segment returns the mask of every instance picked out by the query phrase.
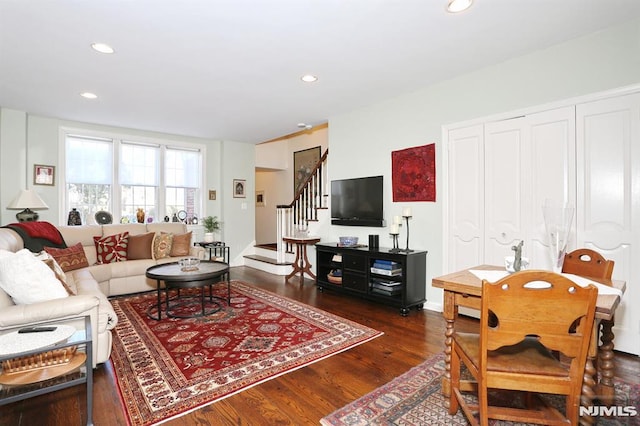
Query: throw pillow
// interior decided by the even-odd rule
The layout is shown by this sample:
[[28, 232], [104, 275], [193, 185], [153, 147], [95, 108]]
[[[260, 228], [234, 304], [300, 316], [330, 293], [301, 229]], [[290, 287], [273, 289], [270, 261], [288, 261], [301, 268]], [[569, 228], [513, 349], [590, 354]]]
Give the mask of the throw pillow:
[[153, 259], [152, 252], [153, 241], [155, 233], [151, 232], [146, 234], [136, 235], [129, 235], [128, 245], [127, 250], [127, 260], [144, 259]]
[[174, 257], [183, 256], [189, 256], [190, 252], [192, 233], [191, 231], [184, 234], [174, 234], [173, 236], [171, 249], [170, 256]]
[[90, 266], [81, 243], [78, 243], [73, 246], [63, 249], [48, 247], [44, 247], [44, 250], [53, 257], [63, 270], [65, 272]]
[[160, 259], [170, 257], [172, 242], [173, 238], [173, 234], [160, 233], [162, 234], [156, 234], [153, 241], [153, 253], [154, 259]]
[[10, 295], [14, 302], [19, 305], [36, 303], [56, 299], [64, 298], [69, 296], [67, 292], [62, 285], [56, 278], [53, 271], [43, 262], [35, 257], [28, 249], [23, 249], [11, 255], [0, 257], [0, 286], [6, 293]]
[[67, 283], [67, 279], [66, 275], [60, 266], [56, 261], [50, 254], [43, 250], [43, 251], [35, 255], [36, 258], [42, 261], [53, 271], [55, 276], [61, 283], [69, 295], [75, 295], [74, 291], [71, 289]]
[[127, 260], [127, 252], [129, 232], [124, 232], [124, 233], [102, 237], [95, 236], [93, 237], [97, 253], [97, 264], [107, 264]]

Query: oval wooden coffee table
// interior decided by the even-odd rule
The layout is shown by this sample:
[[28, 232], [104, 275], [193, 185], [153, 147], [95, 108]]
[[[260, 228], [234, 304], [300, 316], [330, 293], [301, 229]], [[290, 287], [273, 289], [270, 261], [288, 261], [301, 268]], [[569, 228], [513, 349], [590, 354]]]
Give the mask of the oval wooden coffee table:
[[[162, 291], [161, 282], [164, 282], [165, 297], [164, 301], [165, 311], [168, 317], [177, 318], [190, 318], [210, 315], [222, 309], [222, 305], [214, 299], [225, 300], [212, 294], [212, 285], [223, 281], [226, 275], [227, 291], [226, 303], [230, 305], [230, 290], [229, 267], [227, 263], [212, 261], [201, 261], [197, 270], [189, 271], [183, 271], [177, 262], [157, 265], [147, 268], [146, 277], [157, 280], [157, 304], [147, 309], [147, 314], [151, 319], [160, 320], [162, 316]], [[196, 303], [199, 298], [200, 311], [192, 314], [181, 314], [175, 313], [176, 310]], [[180, 289], [200, 288], [200, 297], [180, 295]], [[177, 289], [177, 295], [171, 298], [169, 293], [171, 289]], [[208, 286], [210, 294], [205, 298], [205, 290]]]

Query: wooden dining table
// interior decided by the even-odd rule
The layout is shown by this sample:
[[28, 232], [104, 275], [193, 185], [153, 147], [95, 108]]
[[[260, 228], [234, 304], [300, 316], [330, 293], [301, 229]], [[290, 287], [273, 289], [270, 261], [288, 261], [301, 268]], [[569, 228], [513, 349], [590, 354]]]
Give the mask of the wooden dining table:
[[[597, 299], [595, 320], [588, 358], [585, 368], [581, 400], [581, 405], [585, 407], [591, 407], [595, 398], [607, 405], [613, 404], [614, 392], [613, 378], [614, 376], [613, 327], [615, 311], [620, 303], [620, 296], [613, 294], [599, 294]], [[448, 397], [451, 391], [450, 382], [452, 339], [459, 307], [463, 307], [480, 310], [481, 306], [482, 286], [482, 280], [470, 271], [475, 270], [484, 270], [493, 271], [504, 270], [504, 267], [489, 265], [480, 265], [431, 279], [433, 287], [444, 289], [443, 316], [446, 322], [445, 339], [445, 373], [442, 380], [442, 393]], [[626, 282], [618, 280], [594, 279], [589, 277], [589, 280], [617, 288], [624, 294], [626, 287]], [[462, 390], [475, 390], [474, 382], [461, 382]], [[582, 416], [581, 424], [594, 424], [594, 419], [590, 416]], [[598, 359], [596, 371], [595, 363], [596, 357]], [[599, 375], [600, 379], [596, 382]]]

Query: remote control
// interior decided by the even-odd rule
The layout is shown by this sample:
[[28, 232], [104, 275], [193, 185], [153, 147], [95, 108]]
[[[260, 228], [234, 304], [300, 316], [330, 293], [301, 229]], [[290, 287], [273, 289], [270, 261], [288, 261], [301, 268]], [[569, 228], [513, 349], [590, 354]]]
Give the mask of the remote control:
[[18, 333], [29, 333], [44, 332], [48, 332], [56, 330], [56, 327], [29, 327], [27, 328], [23, 328], [18, 330]]

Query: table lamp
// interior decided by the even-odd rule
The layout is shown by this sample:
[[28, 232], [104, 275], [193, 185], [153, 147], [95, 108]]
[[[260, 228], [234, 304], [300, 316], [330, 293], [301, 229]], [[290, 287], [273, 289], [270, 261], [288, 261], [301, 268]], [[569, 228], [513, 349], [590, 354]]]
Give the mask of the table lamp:
[[32, 210], [48, 209], [48, 205], [40, 198], [34, 190], [30, 189], [23, 189], [20, 193], [7, 207], [7, 209], [16, 210], [23, 210], [16, 214], [16, 217], [19, 222], [24, 222], [37, 221], [39, 217], [38, 213]]

